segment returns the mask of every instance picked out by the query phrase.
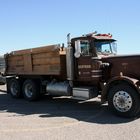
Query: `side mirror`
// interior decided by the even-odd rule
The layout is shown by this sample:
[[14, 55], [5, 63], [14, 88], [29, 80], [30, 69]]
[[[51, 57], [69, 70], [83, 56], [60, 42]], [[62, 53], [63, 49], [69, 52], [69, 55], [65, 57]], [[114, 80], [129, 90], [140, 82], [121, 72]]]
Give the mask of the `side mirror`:
[[79, 58], [81, 53], [81, 49], [80, 40], [76, 40], [78, 41], [75, 41], [75, 51], [74, 56], [77, 58]]

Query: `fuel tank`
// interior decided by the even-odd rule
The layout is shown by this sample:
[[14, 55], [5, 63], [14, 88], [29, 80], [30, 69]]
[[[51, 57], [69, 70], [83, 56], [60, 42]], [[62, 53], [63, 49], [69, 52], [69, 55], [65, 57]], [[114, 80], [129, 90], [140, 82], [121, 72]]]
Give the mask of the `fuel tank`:
[[46, 89], [46, 90], [50, 95], [65, 96], [70, 96], [72, 92], [72, 90], [68, 82], [50, 82], [52, 83], [48, 83]]

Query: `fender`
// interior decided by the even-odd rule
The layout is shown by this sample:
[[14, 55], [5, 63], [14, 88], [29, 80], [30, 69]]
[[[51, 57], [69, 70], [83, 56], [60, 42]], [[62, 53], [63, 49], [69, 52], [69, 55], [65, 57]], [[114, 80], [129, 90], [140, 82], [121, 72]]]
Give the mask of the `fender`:
[[113, 86], [115, 84], [121, 84], [125, 83], [131, 85], [134, 89], [135, 87], [135, 89], [140, 95], [140, 81], [137, 79], [125, 76], [118, 76], [114, 77], [107, 82], [104, 86], [101, 94], [101, 102], [103, 103], [108, 100], [107, 99], [108, 92], [111, 86]]

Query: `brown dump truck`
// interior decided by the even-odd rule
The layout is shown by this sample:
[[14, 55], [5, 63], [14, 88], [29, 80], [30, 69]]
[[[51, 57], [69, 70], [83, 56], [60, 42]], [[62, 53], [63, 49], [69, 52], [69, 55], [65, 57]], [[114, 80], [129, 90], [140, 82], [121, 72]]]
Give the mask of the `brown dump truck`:
[[100, 94], [102, 103], [108, 101], [109, 108], [115, 113], [122, 116], [127, 117], [133, 117], [137, 115], [140, 111], [140, 59], [140, 55], [118, 56], [116, 54], [117, 48], [116, 44], [116, 40], [112, 39], [112, 34], [102, 34], [92, 33], [71, 39], [69, 34], [67, 38], [68, 46], [66, 47], [58, 45], [46, 46], [42, 47], [23, 50], [15, 51], [5, 55], [6, 68], [5, 73], [6, 78], [7, 82], [7, 92], [13, 97], [18, 98], [23, 96], [26, 100], [33, 101], [39, 99], [43, 94], [47, 94], [53, 96], [70, 96], [77, 99], [89, 100], [90, 99], [99, 96]]

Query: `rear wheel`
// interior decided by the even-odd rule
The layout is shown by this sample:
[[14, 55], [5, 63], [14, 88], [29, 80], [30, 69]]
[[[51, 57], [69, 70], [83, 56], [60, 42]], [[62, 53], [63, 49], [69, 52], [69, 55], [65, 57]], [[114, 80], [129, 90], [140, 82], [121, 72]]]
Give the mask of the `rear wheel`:
[[20, 81], [19, 80], [12, 78], [14, 79], [9, 79], [7, 83], [7, 91], [12, 97], [16, 98], [20, 98], [22, 95]]
[[22, 91], [23, 91], [24, 98], [30, 101], [34, 101], [39, 99], [40, 92], [39, 88], [40, 90], [39, 86], [38, 86], [36, 81], [30, 80], [26, 80], [23, 85]]
[[120, 85], [115, 85], [109, 90], [108, 101], [109, 107], [112, 111], [118, 115], [125, 117], [134, 117], [139, 113], [140, 109], [139, 105], [140, 101], [140, 97], [138, 93], [137, 93], [135, 89], [130, 86], [126, 84], [118, 84]]

